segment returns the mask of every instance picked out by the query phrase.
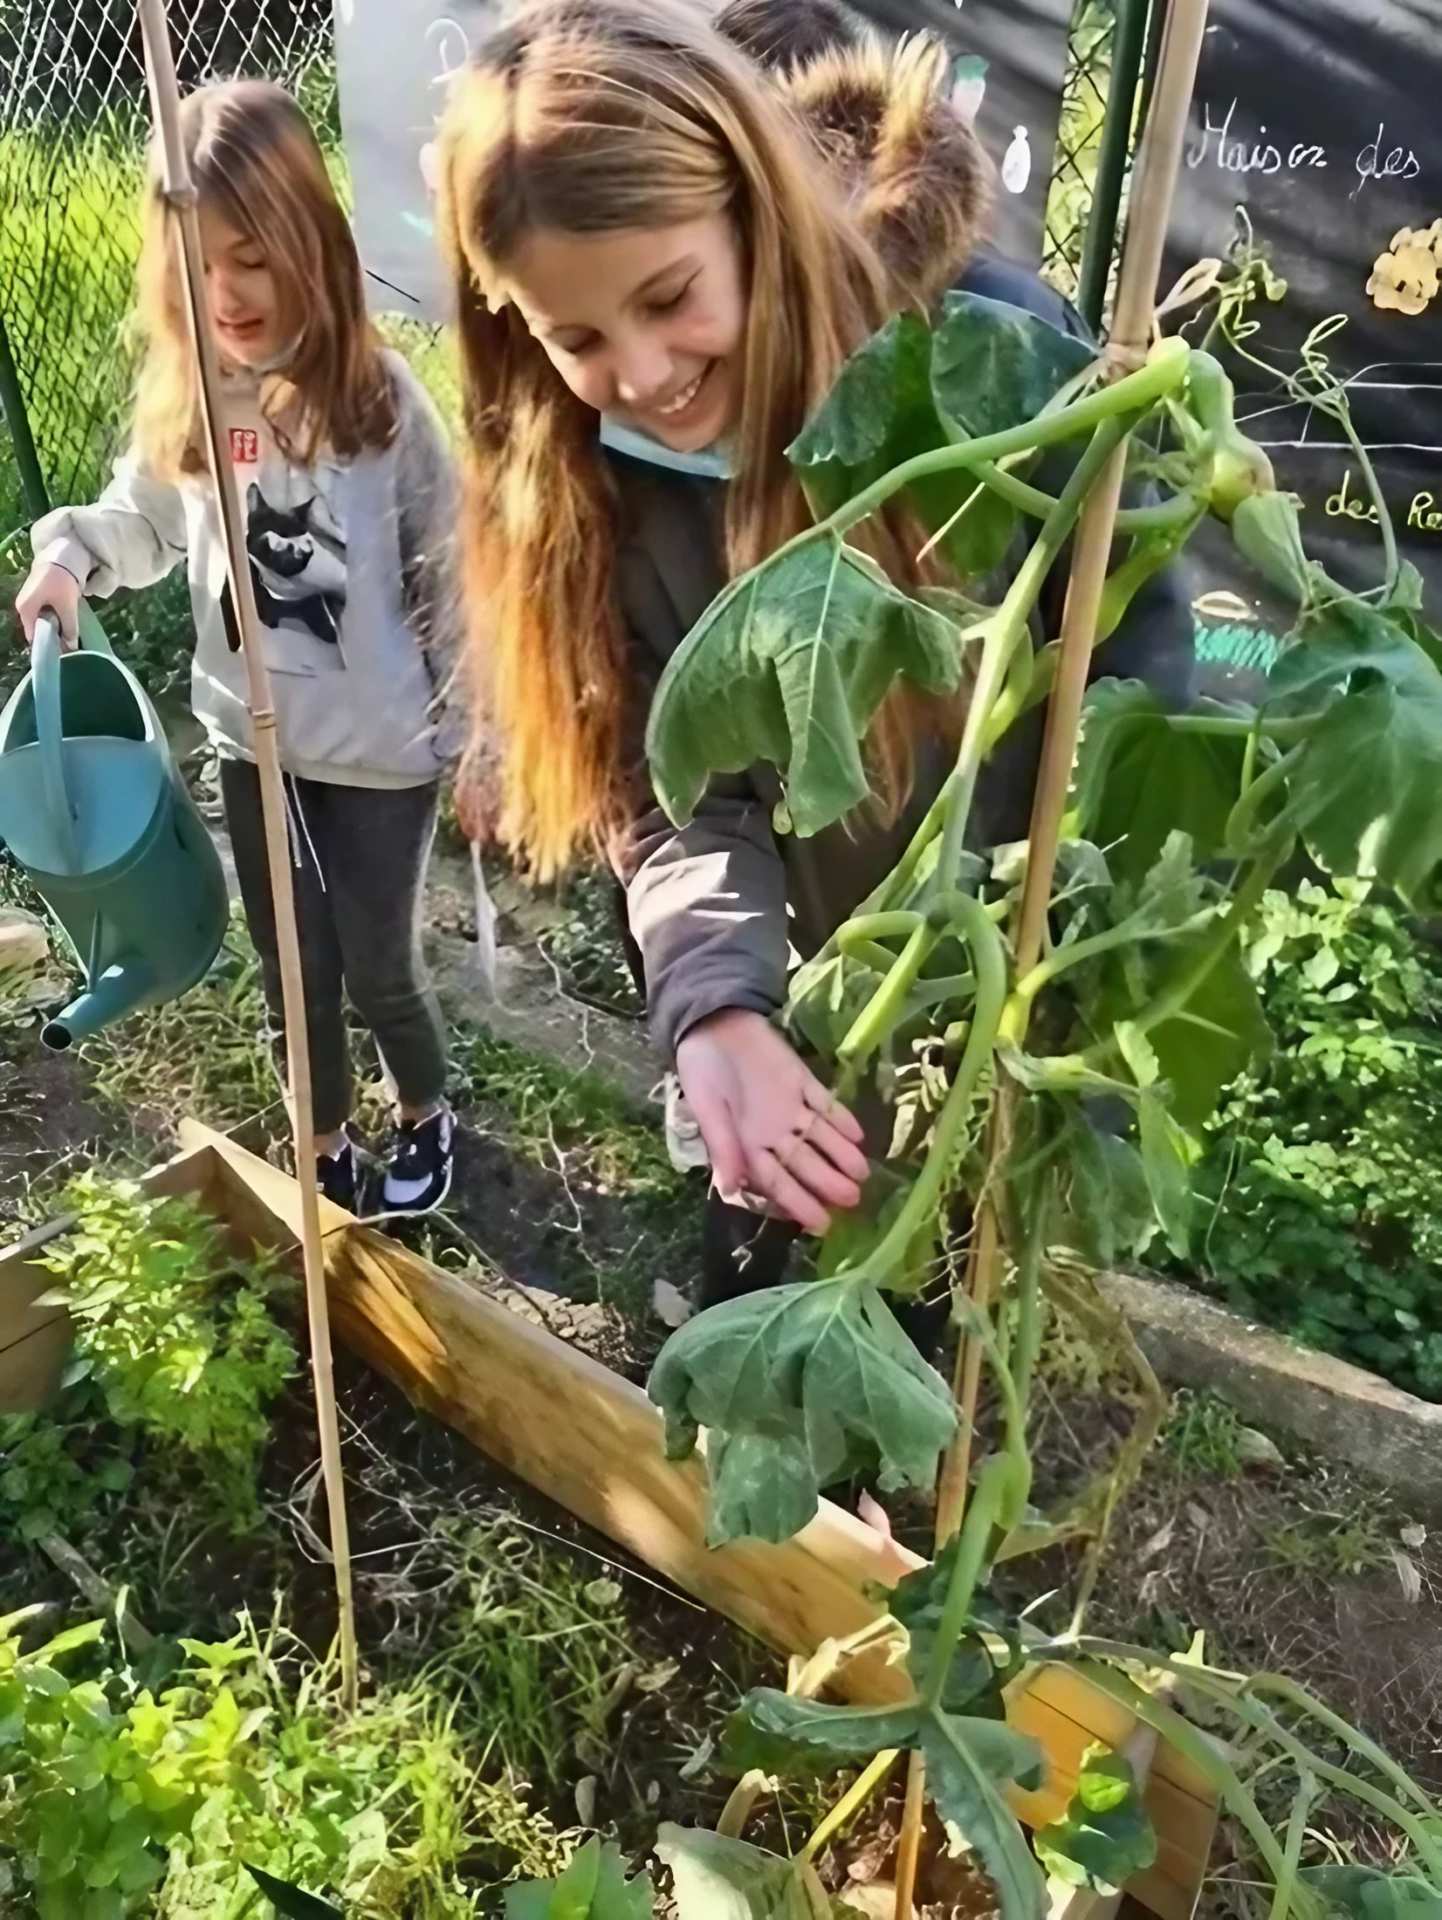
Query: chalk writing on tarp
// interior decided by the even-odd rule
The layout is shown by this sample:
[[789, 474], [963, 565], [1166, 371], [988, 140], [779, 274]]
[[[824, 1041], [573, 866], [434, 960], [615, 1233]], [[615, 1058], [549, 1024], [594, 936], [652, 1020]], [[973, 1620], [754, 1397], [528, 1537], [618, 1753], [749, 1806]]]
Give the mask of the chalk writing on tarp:
[[[1169, 250], [1169, 280], [1197, 259], [1226, 254], [1241, 208], [1287, 290], [1282, 301], [1252, 308], [1261, 329], [1247, 345], [1270, 365], [1296, 371], [1303, 340], [1334, 315], [1347, 321], [1323, 348], [1346, 389], [1355, 428], [1375, 467], [1404, 553], [1424, 575], [1429, 606], [1442, 611], [1442, 148], [1435, 131], [1442, 92], [1442, 0], [1214, 0], [1191, 116], [1192, 122]], [[1376, 513], [1355, 455], [1338, 422], [1292, 399], [1265, 370], [1234, 354], [1228, 363], [1239, 393], [1238, 420], [1270, 452], [1281, 483], [1302, 497], [1308, 546], [1348, 584], [1375, 585], [1381, 565]]]

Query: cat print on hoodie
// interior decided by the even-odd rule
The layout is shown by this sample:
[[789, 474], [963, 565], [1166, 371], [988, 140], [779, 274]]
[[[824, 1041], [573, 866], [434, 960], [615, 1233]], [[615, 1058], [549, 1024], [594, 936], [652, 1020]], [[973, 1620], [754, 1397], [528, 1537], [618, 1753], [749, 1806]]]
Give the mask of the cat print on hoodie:
[[263, 496], [259, 484], [252, 481], [247, 492], [247, 543], [257, 611], [263, 624], [274, 632], [305, 632], [326, 645], [337, 646], [346, 599], [345, 542], [318, 493], [292, 507], [275, 507]]

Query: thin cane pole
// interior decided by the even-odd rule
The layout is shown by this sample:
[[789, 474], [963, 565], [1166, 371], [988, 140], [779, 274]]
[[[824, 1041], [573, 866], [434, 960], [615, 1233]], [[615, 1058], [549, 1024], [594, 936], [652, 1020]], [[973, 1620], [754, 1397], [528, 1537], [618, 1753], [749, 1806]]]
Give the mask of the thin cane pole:
[[179, 242], [182, 286], [196, 358], [199, 405], [210, 469], [219, 501], [228, 580], [240, 631], [247, 678], [283, 994], [294, 1149], [301, 1197], [301, 1235], [312, 1366], [337, 1594], [343, 1697], [351, 1708], [358, 1698], [358, 1666], [350, 1551], [317, 1188], [314, 1176], [315, 1146], [307, 1025], [286, 810], [269, 673], [263, 656], [238, 490], [218, 404], [219, 369], [205, 295], [204, 268], [195, 196], [180, 129], [178, 89], [163, 0], [137, 0], [151, 102], [162, 158], [162, 190]]
[[[1015, 935], [1016, 976], [1029, 972], [1040, 956], [1092, 651], [1126, 468], [1126, 442], [1121, 443], [1099, 475], [1078, 523], [1060, 642], [1060, 653], [1031, 815], [1027, 869]], [[1114, 321], [1106, 358], [1113, 378], [1140, 363], [1149, 346], [1158, 281], [1210, 0], [1171, 0], [1148, 123], [1137, 163]], [[940, 1478], [937, 1516], [938, 1549], [958, 1530], [964, 1515], [971, 1441], [981, 1372], [980, 1348], [967, 1339], [958, 1357], [959, 1425]], [[913, 1752], [897, 1860], [895, 1920], [911, 1920], [924, 1807], [924, 1762]], [[994, 1199], [983, 1198], [968, 1279], [972, 1299], [984, 1310], [996, 1296], [1002, 1249]], [[992, 1139], [1005, 1139], [1005, 1115], [995, 1114]]]

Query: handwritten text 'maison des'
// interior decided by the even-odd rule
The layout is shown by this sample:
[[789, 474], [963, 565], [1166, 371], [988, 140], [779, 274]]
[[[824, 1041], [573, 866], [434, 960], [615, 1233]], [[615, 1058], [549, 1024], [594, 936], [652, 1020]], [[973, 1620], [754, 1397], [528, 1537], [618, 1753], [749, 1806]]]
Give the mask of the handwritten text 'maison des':
[[[1186, 153], [1186, 165], [1194, 171], [1209, 164], [1226, 173], [1272, 175], [1330, 169], [1334, 162], [1326, 144], [1271, 136], [1266, 124], [1261, 124], [1256, 139], [1239, 138], [1232, 133], [1239, 103], [1233, 99], [1219, 120], [1210, 102], [1203, 103], [1203, 124]], [[1349, 161], [1356, 178], [1351, 197], [1356, 197], [1370, 181], [1389, 179], [1412, 181], [1421, 174], [1421, 164], [1415, 151], [1408, 146], [1390, 143], [1385, 123], [1379, 123], [1377, 133]]]

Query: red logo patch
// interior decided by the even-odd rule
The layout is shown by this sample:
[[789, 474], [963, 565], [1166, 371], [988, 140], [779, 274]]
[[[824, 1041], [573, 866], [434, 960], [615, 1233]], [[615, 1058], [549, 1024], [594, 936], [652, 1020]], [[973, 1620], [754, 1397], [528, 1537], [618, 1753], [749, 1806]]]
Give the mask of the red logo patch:
[[231, 450], [233, 463], [237, 465], [257, 465], [259, 461], [259, 439], [257, 430], [253, 429], [232, 427], [229, 431]]

